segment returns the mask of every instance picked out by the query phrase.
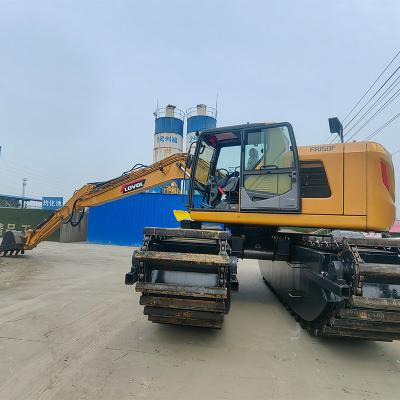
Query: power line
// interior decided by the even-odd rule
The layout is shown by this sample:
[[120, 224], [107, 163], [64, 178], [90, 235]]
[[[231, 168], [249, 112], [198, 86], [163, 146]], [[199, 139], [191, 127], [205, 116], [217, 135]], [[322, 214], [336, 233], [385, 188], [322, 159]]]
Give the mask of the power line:
[[366, 96], [370, 91], [372, 88], [378, 81], [390, 66], [398, 56], [400, 53], [400, 51], [397, 52], [397, 53], [392, 59], [389, 63], [384, 69], [378, 77], [372, 84], [359, 100], [355, 105], [348, 113], [344, 118], [343, 121], [344, 122], [354, 110], [361, 102]]
[[13, 176], [18, 178], [25, 176], [33, 180], [45, 183], [54, 187], [57, 187], [61, 189], [64, 187], [60, 182], [61, 178], [57, 178], [40, 174], [33, 171], [30, 171], [24, 168], [17, 168], [12, 165], [7, 163], [3, 164], [0, 163], [1, 170], [6, 172], [6, 175], [2, 177], [2, 179], [5, 177], [11, 178]]
[[56, 193], [60, 193], [65, 191], [65, 186], [62, 186], [48, 180], [40, 179], [32, 177], [28, 174], [26, 175], [22, 173], [17, 173], [14, 171], [8, 169], [1, 165], [0, 169], [3, 173], [0, 177], [0, 192], [2, 191], [4, 186], [7, 185], [9, 189], [12, 187], [14, 192], [19, 192], [20, 182], [23, 177], [27, 177], [30, 183], [30, 187], [29, 191], [31, 192], [32, 188], [36, 188], [41, 191], [44, 191]]
[[[38, 180], [27, 176], [30, 182], [30, 187], [36, 187], [41, 190], [52, 191], [50, 192], [59, 193], [65, 191], [65, 187], [56, 186], [51, 183]], [[12, 176], [9, 176], [7, 172], [7, 176], [2, 176], [0, 179], [0, 189], [4, 184], [8, 184], [9, 186], [20, 187], [20, 181], [24, 175], [20, 174]]]
[[43, 176], [44, 175], [37, 174], [31, 171], [27, 171], [23, 169], [13, 167], [12, 165], [6, 165], [8, 164], [1, 165], [0, 163], [0, 166], [1, 170], [6, 172], [10, 174], [10, 175], [14, 174], [15, 175], [25, 175], [34, 179], [41, 180], [47, 183], [49, 182], [53, 182], [57, 185], [62, 186], [61, 182], [60, 184], [61, 177], [57, 179]]
[[347, 136], [374, 108], [380, 102], [386, 97], [399, 85], [400, 81], [400, 77], [399, 75], [396, 79], [382, 94], [368, 109], [353, 125], [346, 133]]
[[386, 122], [386, 123], [369, 135], [363, 140], [368, 140], [375, 136], [379, 133], [385, 128], [398, 118], [400, 115], [400, 113], [397, 114]]
[[58, 180], [61, 178], [58, 176], [54, 176], [56, 175], [49, 174], [43, 170], [42, 170], [35, 168], [30, 167], [32, 166], [27, 166], [18, 162], [12, 161], [8, 159], [1, 160], [7, 164], [12, 164], [10, 165], [14, 168], [22, 169], [28, 171], [32, 174], [40, 175], [41, 176], [46, 178], [47, 179], [54, 179]]
[[[344, 123], [351, 114], [363, 100], [379, 80], [393, 63], [400, 54], [400, 49], [386, 66], [380, 74], [356, 103], [353, 107], [346, 115], [343, 119], [342, 122]], [[336, 141], [336, 137], [334, 135], [332, 139], [332, 135], [335, 133], [331, 133], [325, 140], [327, 143], [330, 139], [330, 143], [332, 143]], [[345, 127], [345, 128], [356, 118], [358, 114], [356, 114], [353, 118]], [[375, 94], [369, 101], [378, 93], [380, 89], [378, 89], [378, 90]], [[364, 107], [368, 104], [368, 101]], [[359, 114], [362, 110], [362, 108], [359, 112]]]
[[360, 128], [349, 137], [346, 141], [347, 142], [353, 138], [355, 136], [372, 120], [379, 114], [391, 103], [400, 95], [400, 89], [398, 89], [381, 107], [363, 124]]
[[[390, 76], [380, 87], [374, 94], [364, 105], [353, 117], [344, 127], [345, 130], [350, 124], [364, 109], [375, 97], [380, 91], [387, 83], [397, 72], [399, 69], [400, 71], [400, 67], [399, 65], [396, 69]], [[347, 132], [346, 134], [343, 136], [346, 136]]]
[[[350, 128], [348, 131], [344, 133], [343, 137], [346, 137], [375, 107], [397, 87], [400, 82], [400, 76], [398, 76], [389, 86], [378, 98], [367, 110]], [[400, 64], [393, 73], [389, 77], [363, 106], [344, 127], [345, 130], [351, 123], [365, 108], [375, 97], [390, 80], [400, 69]], [[377, 115], [391, 103], [399, 95], [399, 89], [372, 117], [353, 134], [346, 141], [346, 142], [350, 140]], [[338, 140], [336, 137], [333, 137], [329, 143], [333, 143]], [[395, 57], [392, 61], [400, 54], [400, 52], [398, 52]]]

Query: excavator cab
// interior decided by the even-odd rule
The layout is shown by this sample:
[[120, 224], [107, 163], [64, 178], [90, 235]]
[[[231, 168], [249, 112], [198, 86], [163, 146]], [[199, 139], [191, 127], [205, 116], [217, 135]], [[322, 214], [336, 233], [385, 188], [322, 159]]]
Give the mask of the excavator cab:
[[249, 124], [205, 131], [200, 135], [196, 148], [193, 162], [189, 204], [191, 209], [202, 209], [224, 211], [275, 211], [300, 212], [299, 167], [298, 155], [295, 139], [291, 125], [287, 123], [277, 124]]

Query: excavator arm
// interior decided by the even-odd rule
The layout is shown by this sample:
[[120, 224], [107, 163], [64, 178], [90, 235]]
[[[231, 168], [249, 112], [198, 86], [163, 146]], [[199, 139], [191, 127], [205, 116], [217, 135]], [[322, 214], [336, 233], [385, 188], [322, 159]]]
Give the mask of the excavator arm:
[[64, 223], [70, 222], [74, 224], [72, 220], [73, 216], [78, 212], [82, 212], [87, 207], [96, 206], [131, 195], [137, 194], [176, 179], [181, 179], [189, 176], [189, 171], [185, 168], [186, 153], [179, 153], [171, 156], [163, 160], [148, 166], [140, 165], [118, 177], [107, 181], [95, 183], [88, 183], [74, 193], [64, 206], [53, 213], [52, 216], [35, 228], [25, 232], [15, 231], [7, 231], [0, 246], [0, 251], [3, 255], [23, 253], [26, 250], [31, 250], [48, 237]]

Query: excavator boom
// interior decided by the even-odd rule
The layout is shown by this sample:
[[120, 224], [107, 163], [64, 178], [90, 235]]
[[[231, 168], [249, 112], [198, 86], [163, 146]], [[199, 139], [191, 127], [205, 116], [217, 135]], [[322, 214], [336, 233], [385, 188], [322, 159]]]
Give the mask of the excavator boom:
[[13, 231], [6, 232], [0, 247], [0, 253], [7, 254], [15, 254], [32, 249], [49, 236], [64, 223], [72, 222], [74, 214], [81, 212], [87, 207], [103, 204], [120, 198], [139, 193], [164, 184], [176, 179], [181, 179], [189, 175], [189, 171], [185, 169], [186, 153], [179, 153], [171, 156], [163, 160], [148, 166], [140, 165], [118, 177], [107, 181], [87, 184], [75, 192], [63, 207], [53, 213], [53, 215], [34, 229], [25, 232]]

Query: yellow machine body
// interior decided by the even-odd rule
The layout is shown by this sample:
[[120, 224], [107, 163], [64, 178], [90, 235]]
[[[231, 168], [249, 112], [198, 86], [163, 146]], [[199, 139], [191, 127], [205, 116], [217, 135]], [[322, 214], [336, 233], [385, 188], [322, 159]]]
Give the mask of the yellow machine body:
[[300, 164], [300, 175], [302, 171], [302, 166], [306, 161], [312, 168], [312, 161], [317, 165], [322, 164], [325, 171], [331, 195], [324, 198], [309, 197], [301, 196], [301, 213], [282, 213], [225, 211], [196, 209], [189, 210], [191, 219], [198, 221], [205, 221], [232, 224], [297, 227], [330, 228], [367, 231], [387, 231], [393, 224], [395, 217], [395, 189], [394, 170], [390, 155], [381, 144], [370, 142], [353, 142], [351, 143], [304, 146], [298, 148]]

